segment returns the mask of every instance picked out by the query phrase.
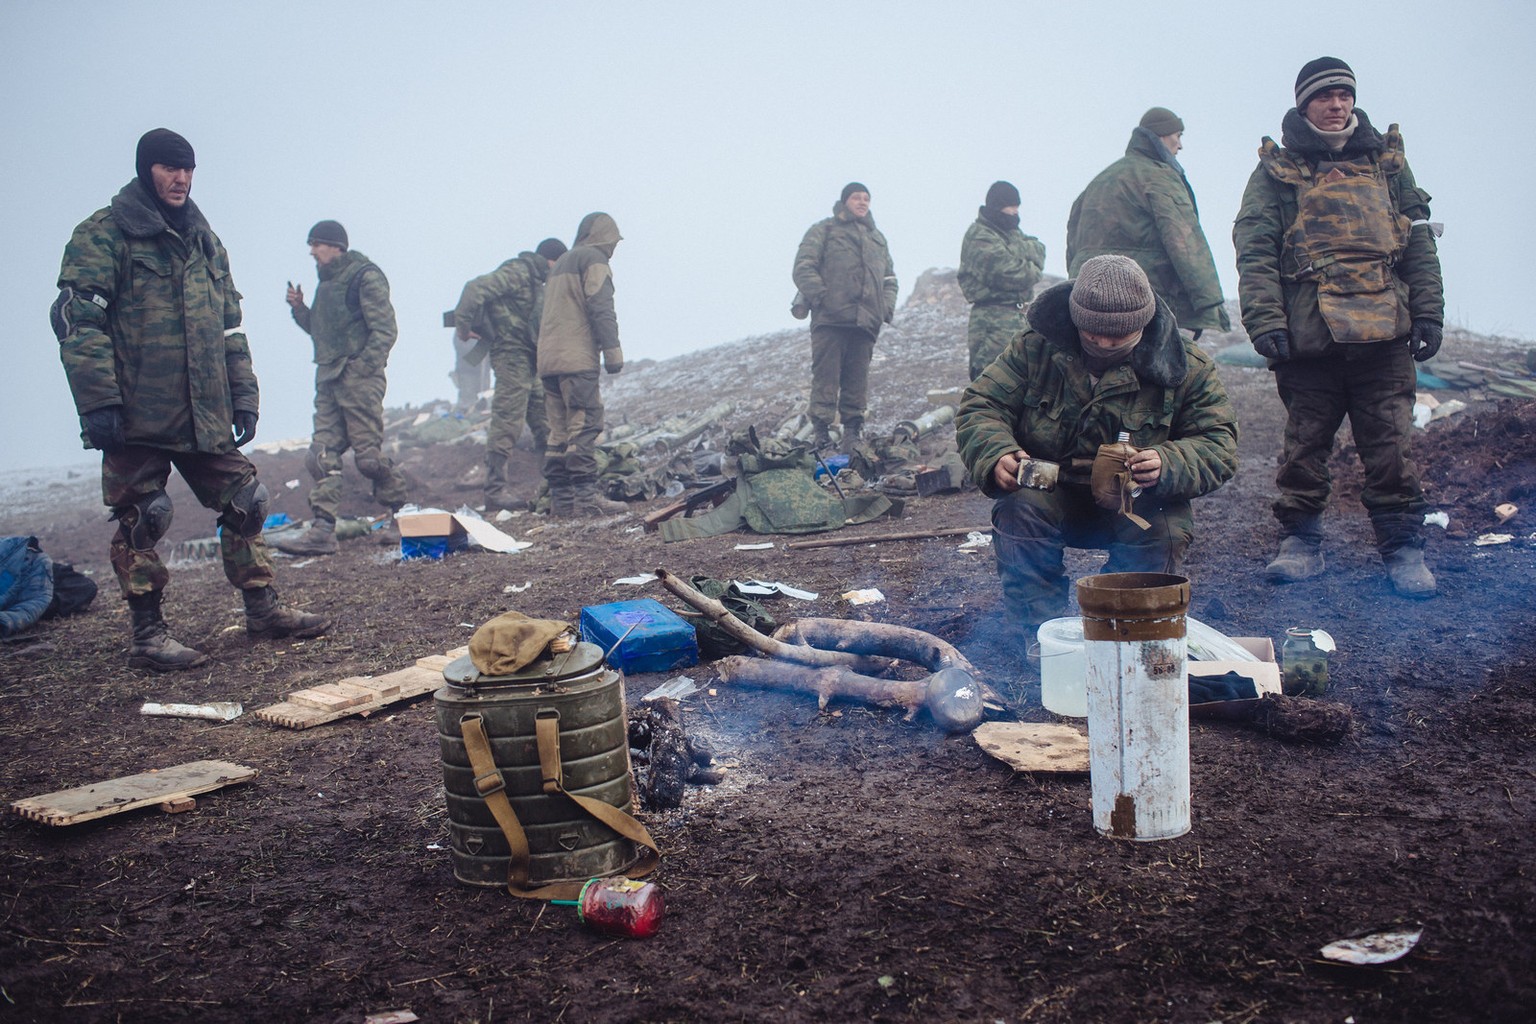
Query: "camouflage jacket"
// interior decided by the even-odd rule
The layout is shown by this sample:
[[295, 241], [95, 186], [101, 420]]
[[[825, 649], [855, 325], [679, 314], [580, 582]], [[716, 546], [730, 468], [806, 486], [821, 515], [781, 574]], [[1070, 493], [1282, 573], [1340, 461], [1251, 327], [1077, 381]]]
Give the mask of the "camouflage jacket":
[[1068, 274], [1075, 277], [1084, 262], [1097, 255], [1118, 254], [1135, 259], [1148, 276], [1155, 292], [1169, 303], [1181, 328], [1230, 330], [1214, 260], [1199, 221], [1193, 193], [1183, 173], [1156, 136], [1139, 127], [1133, 131], [1124, 156], [1101, 172], [1074, 201], [1069, 215], [1067, 241]]
[[[1239, 295], [1243, 325], [1251, 338], [1276, 329], [1290, 330], [1293, 357], [1317, 357], [1330, 353], [1337, 339], [1319, 300], [1320, 285], [1329, 289], [1328, 276], [1297, 265], [1292, 247], [1299, 209], [1300, 187], [1280, 180], [1293, 174], [1310, 179], [1324, 161], [1354, 175], [1384, 177], [1388, 200], [1406, 236], [1400, 247], [1389, 236], [1374, 241], [1374, 249], [1393, 254], [1375, 258], [1367, 271], [1381, 278], [1381, 289], [1389, 292], [1386, 315], [1397, 327], [1377, 333], [1384, 337], [1404, 333], [1412, 317], [1443, 322], [1443, 284], [1435, 239], [1428, 225], [1430, 195], [1418, 188], [1401, 150], [1401, 138], [1393, 124], [1386, 137], [1374, 129], [1364, 112], [1356, 107], [1357, 126], [1340, 152], [1334, 153], [1294, 107], [1284, 117], [1280, 148], [1266, 137], [1260, 164], [1250, 176], [1232, 234], [1239, 268]], [[1339, 218], [1341, 238], [1352, 233], [1356, 217]], [[1314, 235], [1328, 223], [1324, 218], [1313, 223]], [[1361, 291], [1359, 283], [1345, 285], [1346, 291]]]
[[856, 326], [875, 336], [894, 317], [898, 286], [886, 239], [875, 225], [872, 214], [858, 220], [850, 216], [840, 200], [833, 206], [833, 216], [810, 226], [798, 248], [792, 271], [793, 282], [811, 309], [811, 326]]
[[1212, 359], [1193, 343], [1184, 340], [1166, 303], [1159, 298], [1154, 316], [1128, 360], [1108, 370], [1095, 385], [1082, 358], [1078, 334], [1071, 321], [1068, 302], [1073, 281], [1054, 286], [1032, 302], [1028, 312], [1029, 327], [965, 390], [956, 420], [957, 447], [971, 477], [987, 496], [1001, 496], [991, 474], [1001, 456], [1022, 449], [1030, 456], [1061, 464], [1063, 481], [1087, 483], [1086, 467], [1102, 443], [1114, 442], [1119, 431], [1128, 431], [1136, 448], [1156, 448], [1164, 464], [1156, 492], [1171, 499], [1188, 499], [1213, 491], [1233, 476], [1237, 467], [1237, 427], [1235, 415]]
[[525, 251], [501, 264], [496, 270], [473, 279], [466, 284], [454, 313], [455, 324], [463, 324], [494, 348], [499, 344], [516, 343], [533, 346], [537, 341], [544, 300], [544, 290], [550, 267], [547, 259], [533, 252]]
[[601, 351], [621, 348], [614, 304], [614, 286], [608, 260], [621, 235], [612, 216], [597, 213], [584, 221], [574, 245], [549, 269], [537, 342], [537, 374], [545, 376], [598, 371]]
[[64, 252], [58, 284], [61, 291], [54, 318], [62, 360], [79, 414], [115, 405], [123, 406], [127, 442], [171, 450], [219, 453], [234, 451], [231, 429], [234, 410], [258, 411], [259, 394], [227, 253], [196, 205], [187, 200], [184, 229], [173, 229], [139, 181], [134, 178], [103, 208], [78, 225]]
[[982, 207], [964, 235], [957, 278], [965, 299], [974, 305], [1026, 305], [1042, 274], [1046, 248], [1037, 238], [1025, 234], [1014, 224], [1006, 229], [988, 218], [986, 208]]
[[294, 320], [313, 340], [317, 384], [337, 379], [349, 366], [367, 373], [383, 372], [398, 335], [395, 314], [391, 303], [388, 282], [381, 269], [357, 250], [347, 250], [331, 263], [318, 268], [319, 282], [315, 290], [313, 306], [292, 307]]

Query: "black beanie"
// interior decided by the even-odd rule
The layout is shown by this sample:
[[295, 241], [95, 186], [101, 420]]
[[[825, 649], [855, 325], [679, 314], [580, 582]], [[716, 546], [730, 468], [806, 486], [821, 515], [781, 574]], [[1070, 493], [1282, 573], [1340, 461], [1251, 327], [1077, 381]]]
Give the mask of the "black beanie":
[[536, 254], [550, 261], [554, 261], [567, 252], [567, 246], [557, 238], [547, 238], [539, 243], [535, 250]]
[[840, 196], [840, 202], [846, 202], [851, 195], [857, 192], [869, 193], [868, 187], [862, 183], [855, 181], [845, 185]]
[[335, 246], [344, 251], [348, 249], [348, 238], [346, 230], [339, 222], [332, 220], [322, 220], [314, 225], [308, 233], [307, 244], [323, 243]]
[[1019, 191], [1011, 182], [1000, 180], [990, 186], [986, 195], [985, 206], [995, 212], [999, 212], [1006, 207], [1021, 205], [1021, 197]]
[[1347, 63], [1335, 57], [1322, 57], [1307, 63], [1301, 70], [1296, 80], [1295, 89], [1296, 108], [1304, 110], [1308, 102], [1316, 93], [1333, 88], [1347, 88], [1353, 97], [1356, 93], [1356, 81], [1353, 71]]
[[157, 128], [145, 133], [138, 142], [136, 153], [136, 172], [139, 179], [150, 191], [150, 195], [155, 195], [151, 168], [156, 163], [177, 168], [196, 168], [193, 148], [187, 140], [177, 133], [165, 128]]

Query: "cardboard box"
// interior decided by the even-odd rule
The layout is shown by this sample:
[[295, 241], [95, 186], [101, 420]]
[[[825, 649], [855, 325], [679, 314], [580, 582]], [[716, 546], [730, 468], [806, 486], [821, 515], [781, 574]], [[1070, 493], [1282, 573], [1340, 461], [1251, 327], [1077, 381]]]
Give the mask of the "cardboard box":
[[1188, 660], [1187, 673], [1190, 677], [1207, 676], [1220, 676], [1232, 671], [1253, 679], [1259, 696], [1253, 699], [1230, 701], [1219, 701], [1190, 705], [1190, 714], [1195, 717], [1243, 717], [1252, 711], [1265, 693], [1282, 693], [1280, 670], [1272, 641], [1267, 637], [1231, 637], [1233, 641], [1260, 659], [1256, 662], [1211, 660]]
[[468, 536], [463, 526], [451, 512], [419, 512], [397, 515], [395, 520], [401, 536], [401, 551], [403, 560], [422, 558], [440, 559], [451, 553], [464, 550], [468, 545]]
[[692, 625], [654, 599], [642, 599], [585, 607], [580, 612], [580, 627], [583, 640], [598, 645], [606, 652], [625, 637], [608, 658], [609, 665], [627, 674], [661, 672], [697, 664], [699, 657], [696, 633]]

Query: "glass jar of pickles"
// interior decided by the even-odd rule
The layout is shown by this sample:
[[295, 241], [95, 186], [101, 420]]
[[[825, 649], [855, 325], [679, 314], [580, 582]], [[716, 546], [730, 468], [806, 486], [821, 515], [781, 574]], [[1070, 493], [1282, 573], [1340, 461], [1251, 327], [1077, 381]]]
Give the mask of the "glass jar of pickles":
[[1322, 696], [1328, 692], [1330, 683], [1328, 661], [1328, 653], [1336, 649], [1332, 637], [1325, 630], [1300, 627], [1294, 627], [1287, 630], [1282, 646], [1282, 690], [1288, 696]]

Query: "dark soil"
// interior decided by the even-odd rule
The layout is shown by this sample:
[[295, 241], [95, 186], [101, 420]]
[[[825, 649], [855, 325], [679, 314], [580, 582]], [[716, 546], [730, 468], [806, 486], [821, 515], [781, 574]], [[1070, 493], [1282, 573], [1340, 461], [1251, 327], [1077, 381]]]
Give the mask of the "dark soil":
[[[0, 533], [37, 533], [47, 551], [93, 571], [104, 590], [90, 611], [0, 647], [0, 802], [208, 757], [259, 769], [255, 781], [202, 796], [189, 814], [142, 810], [65, 828], [0, 817], [0, 1020], [362, 1020], [366, 1014], [407, 1007], [425, 1021], [965, 1020], [970, 1021], [1526, 1021], [1536, 1006], [1536, 898], [1531, 841], [1536, 792], [1531, 581], [1536, 564], [1536, 405], [1462, 393], [1470, 408], [1416, 436], [1430, 500], [1451, 518], [1428, 542], [1441, 596], [1418, 603], [1393, 597], [1370, 542], [1354, 452], [1341, 437], [1323, 580], [1277, 589], [1260, 576], [1276, 539], [1268, 507], [1283, 414], [1266, 371], [1223, 366], [1243, 429], [1239, 478], [1196, 506], [1192, 614], [1231, 635], [1280, 638], [1288, 625], [1326, 627], [1337, 639], [1330, 699], [1351, 707], [1359, 726], [1341, 746], [1289, 745], [1238, 722], [1196, 720], [1191, 729], [1193, 831], [1180, 839], [1140, 844], [1101, 838], [1092, 828], [1088, 777], [1017, 774], [973, 743], [897, 711], [724, 686], [703, 665], [690, 673], [709, 689], [683, 703], [686, 726], [714, 744], [727, 775], [719, 786], [690, 788], [681, 809], [643, 816], [662, 847], [668, 917], [656, 938], [622, 941], [585, 930], [573, 912], [455, 883], [431, 698], [306, 731], [140, 716], [141, 702], [239, 700], [253, 710], [303, 686], [391, 670], [465, 643], [474, 626], [507, 609], [574, 622], [582, 606], [646, 595], [680, 606], [660, 588], [614, 587], [614, 580], [662, 566], [681, 576], [781, 580], [821, 594], [815, 602], [773, 601], [774, 615], [863, 618], [924, 628], [959, 646], [1027, 720], [1047, 721], [1024, 638], [1004, 629], [991, 554], [958, 551], [959, 538], [794, 550], [735, 551], [747, 533], [665, 546], [630, 516], [557, 523], [527, 513], [504, 525], [535, 546], [515, 555], [469, 554], [402, 564], [365, 539], [324, 560], [279, 560], [284, 599], [337, 617], [326, 637], [302, 642], [251, 642], [216, 560], [178, 566], [165, 605], [177, 636], [213, 656], [205, 670], [163, 677], [124, 669], [128, 621], [104, 558], [110, 530], [88, 475], [20, 495], [0, 515]], [[728, 397], [738, 419], [771, 431], [795, 400], [764, 368], [804, 365], [804, 335], [784, 335], [626, 372], [611, 395], [613, 419], [639, 424]], [[958, 382], [964, 363], [950, 316], [944, 345], [916, 351], [922, 332], [899, 325], [874, 371], [876, 427], [921, 411], [926, 389]], [[400, 449], [425, 502], [452, 505], [479, 497], [478, 446], [462, 443]], [[1405, 923], [1423, 924], [1423, 940], [1407, 958], [1383, 967], [1331, 966], [1317, 951], [1336, 938]], [[849, 532], [986, 526], [989, 502], [971, 492], [908, 501], [905, 516]], [[282, 512], [304, 515], [302, 454], [256, 457]], [[171, 544], [211, 533], [211, 519], [179, 484]], [[886, 602], [851, 608], [838, 594], [878, 586]], [[524, 492], [537, 481], [532, 454], [519, 454]], [[630, 703], [666, 676], [630, 678]], [[1497, 528], [1515, 542], [1477, 547], [1474, 539]], [[1492, 507], [1505, 500], [1522, 510], [1500, 527]], [[354, 488], [346, 512], [376, 512]]]

